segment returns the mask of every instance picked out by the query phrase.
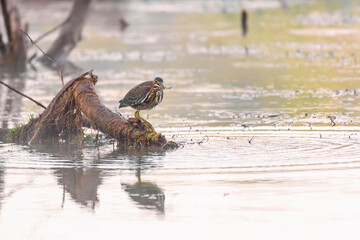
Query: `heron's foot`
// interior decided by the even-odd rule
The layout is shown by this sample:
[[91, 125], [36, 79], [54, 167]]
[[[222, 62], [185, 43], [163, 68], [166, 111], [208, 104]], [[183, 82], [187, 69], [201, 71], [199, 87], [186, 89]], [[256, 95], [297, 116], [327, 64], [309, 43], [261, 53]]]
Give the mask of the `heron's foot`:
[[145, 124], [152, 129], [152, 130], [155, 134], [156, 132], [151, 124], [140, 116], [139, 111], [136, 111], [135, 114], [135, 118], [140, 120]]
[[145, 124], [152, 129], [152, 130], [155, 134], [156, 132], [152, 126], [148, 121], [144, 121], [144, 125]]

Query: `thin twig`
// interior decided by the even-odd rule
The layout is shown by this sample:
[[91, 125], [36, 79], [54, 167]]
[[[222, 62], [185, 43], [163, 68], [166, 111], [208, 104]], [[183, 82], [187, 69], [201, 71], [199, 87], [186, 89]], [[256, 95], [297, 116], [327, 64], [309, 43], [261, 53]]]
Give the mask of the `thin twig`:
[[35, 52], [28, 60], [29, 63], [31, 64], [32, 61], [37, 55]]
[[18, 30], [27, 35], [28, 38], [30, 39], [31, 43], [35, 45], [43, 54], [46, 58], [57, 66], [61, 79], [62, 83], [63, 88], [64, 87], [64, 83], [62, 70], [60, 65], [59, 65], [43, 51], [32, 39], [29, 35], [29, 34], [24, 31], [20, 29], [18, 29]]
[[328, 116], [329, 120], [330, 119], [332, 127], [334, 127], [336, 124], [334, 120], [336, 119], [336, 116]]
[[44, 105], [28, 96], [22, 93], [8, 85], [2, 81], [0, 81], [0, 83], [7, 87], [11, 90], [26, 98], [27, 98], [39, 106], [45, 109], [47, 108]]
[[31, 68], [36, 72], [37, 72], [37, 68], [32, 64], [32, 60], [38, 55], [35, 53], [28, 59], [28, 63], [29, 63]]

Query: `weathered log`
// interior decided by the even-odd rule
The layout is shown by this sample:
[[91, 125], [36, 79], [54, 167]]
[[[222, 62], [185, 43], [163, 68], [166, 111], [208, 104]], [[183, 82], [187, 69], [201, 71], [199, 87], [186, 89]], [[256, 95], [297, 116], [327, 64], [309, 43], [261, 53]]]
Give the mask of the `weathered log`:
[[163, 135], [155, 133], [146, 125], [139, 120], [134, 118], [126, 119], [122, 116], [113, 112], [101, 103], [95, 91], [95, 85], [99, 78], [90, 71], [67, 83], [53, 99], [45, 110], [39, 117], [34, 119], [27, 124], [10, 131], [7, 137], [13, 141], [36, 143], [51, 142], [62, 140], [71, 141], [75, 139], [81, 139], [83, 123], [89, 121], [98, 129], [105, 134], [112, 137], [118, 141], [118, 146], [122, 149], [140, 152], [148, 150], [162, 151], [168, 148], [174, 148], [178, 145], [172, 142], [168, 142]]

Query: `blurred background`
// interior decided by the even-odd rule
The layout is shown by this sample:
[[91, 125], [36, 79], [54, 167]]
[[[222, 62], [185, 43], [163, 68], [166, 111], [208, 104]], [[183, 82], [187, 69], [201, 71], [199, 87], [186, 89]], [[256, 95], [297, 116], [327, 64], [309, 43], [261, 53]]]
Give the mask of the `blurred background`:
[[[110, 109], [132, 118], [135, 110], [128, 108], [118, 109], [118, 101], [136, 84], [160, 77], [173, 89], [165, 90], [163, 102], [153, 110], [142, 113], [155, 129], [181, 145], [179, 150], [138, 156], [125, 154], [109, 143], [101, 144], [88, 143], [81, 147], [64, 144], [32, 147], [0, 142], [0, 239], [79, 239], [110, 238], [151, 239], [263, 239], [271, 237], [275, 239], [357, 239], [360, 219], [358, 172], [360, 168], [359, 154], [360, 78], [360, 2], [356, 0], [195, 0], [154, 0], [90, 1], [0, 0], [17, 18], [9, 18], [28, 33], [44, 51], [63, 67], [65, 82], [92, 68], [99, 79], [95, 89], [103, 103]], [[57, 67], [52, 64], [21, 34], [9, 37], [3, 10], [0, 20], [0, 80], [47, 105], [62, 87]], [[29, 116], [42, 113], [41, 108], [0, 85], [0, 119], [2, 128], [10, 128], [29, 120]]]
[[[324, 0], [313, 1], [299, 0], [237, 1], [233, 0], [195, 1], [178, 0], [172, 1], [148, 1], [89, 1], [80, 37], [72, 49], [63, 59], [50, 54], [56, 61], [65, 64], [66, 81], [92, 68], [100, 79], [97, 90], [101, 98], [110, 109], [115, 110], [118, 102], [132, 86], [146, 80], [151, 80], [158, 76], [163, 77], [166, 84], [173, 85], [173, 89], [165, 92], [164, 102], [154, 110], [147, 113], [159, 126], [175, 126], [194, 125], [217, 126], [242, 125], [249, 126], [296, 125], [305, 126], [309, 124], [328, 125], [332, 123], [329, 119], [332, 115], [339, 125], [358, 125], [355, 121], [359, 113], [358, 59], [360, 14], [358, 1], [346, 1]], [[73, 1], [17, 1], [23, 25], [27, 24], [30, 36], [35, 39], [66, 20], [74, 5]], [[27, 63], [26, 80], [23, 87], [25, 93], [46, 105], [59, 90], [61, 82], [56, 69], [50, 70], [36, 61], [42, 54], [33, 46], [28, 46], [27, 59], [37, 54], [32, 63], [36, 71]], [[9, 115], [17, 124], [27, 118], [29, 114], [39, 112], [37, 105], [25, 100], [18, 111]], [[58, 38], [59, 30], [47, 36], [37, 43], [47, 53]], [[6, 108], [6, 94], [2, 94], [1, 108], [3, 118], [9, 117]], [[131, 108], [124, 108], [122, 114], [133, 115]], [[246, 14], [246, 34], [244, 34], [243, 16], [242, 11]], [[1, 19], [1, 32], [6, 33]], [[2, 88], [2, 93], [9, 90]]]

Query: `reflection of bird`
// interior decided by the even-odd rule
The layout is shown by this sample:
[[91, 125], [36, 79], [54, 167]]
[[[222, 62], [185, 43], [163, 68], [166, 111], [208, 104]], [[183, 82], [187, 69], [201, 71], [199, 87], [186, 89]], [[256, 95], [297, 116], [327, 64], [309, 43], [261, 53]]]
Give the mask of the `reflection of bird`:
[[165, 195], [161, 188], [160, 189], [157, 185], [150, 182], [138, 182], [134, 184], [125, 184], [123, 183], [121, 184], [125, 191], [128, 192], [130, 197], [136, 202], [142, 206], [148, 209], [156, 209], [161, 212], [164, 212], [164, 209]]
[[139, 181], [134, 184], [129, 184], [123, 183], [121, 184], [125, 191], [128, 192], [130, 197], [136, 202], [143, 206], [147, 209], [156, 209], [161, 212], [164, 212], [164, 208], [165, 196], [163, 190], [154, 183], [141, 181], [141, 168], [137, 168], [136, 172], [137, 180]]
[[140, 110], [150, 110], [156, 106], [162, 101], [163, 97], [163, 89], [168, 88], [172, 88], [163, 86], [163, 78], [158, 77], [151, 81], [147, 81], [140, 84], [134, 87], [127, 93], [123, 99], [119, 101], [120, 105], [119, 108], [125, 107], [129, 106], [137, 110], [134, 117], [142, 121], [147, 125], [155, 132], [151, 124], [145, 120], [146, 119], [141, 118], [139, 114]]

